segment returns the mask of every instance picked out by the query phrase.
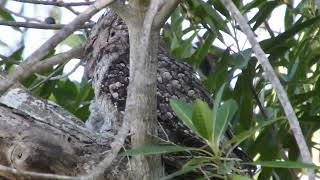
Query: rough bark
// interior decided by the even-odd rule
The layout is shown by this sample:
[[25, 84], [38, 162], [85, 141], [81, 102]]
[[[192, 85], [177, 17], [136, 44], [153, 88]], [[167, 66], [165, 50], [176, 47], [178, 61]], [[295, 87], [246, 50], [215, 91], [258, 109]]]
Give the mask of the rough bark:
[[[18, 87], [14, 87], [1, 97], [0, 102], [0, 164], [22, 170], [75, 176], [76, 175], [85, 174], [95, 166], [105, 154], [104, 154], [110, 147], [110, 142], [112, 142], [112, 134], [108, 137], [99, 135], [87, 129], [81, 121], [55, 104], [35, 98], [22, 88]], [[6, 177], [4, 173], [0, 175]]]

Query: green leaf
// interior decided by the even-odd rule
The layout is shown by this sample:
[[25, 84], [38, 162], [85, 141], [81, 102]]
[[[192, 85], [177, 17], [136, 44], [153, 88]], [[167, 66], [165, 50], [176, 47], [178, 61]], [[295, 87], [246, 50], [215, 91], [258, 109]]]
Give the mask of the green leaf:
[[170, 99], [170, 105], [172, 109], [176, 114], [178, 118], [184, 122], [193, 132], [197, 132], [193, 124], [192, 119], [192, 112], [193, 106], [180, 100], [172, 99]]
[[196, 65], [197, 66], [201, 65], [200, 64], [208, 53], [208, 51], [212, 45], [213, 42], [215, 38], [215, 36], [214, 34], [209, 32], [209, 34], [207, 38], [206, 38], [204, 43], [199, 46], [194, 54], [190, 57], [190, 61], [191, 63]]
[[6, 11], [1, 5], [0, 7], [0, 19], [2, 19], [8, 21], [15, 21], [15, 20], [11, 15], [11, 14]]
[[209, 141], [211, 141], [212, 127], [212, 122], [210, 118], [211, 112], [211, 111], [208, 105], [204, 102], [198, 99], [195, 102], [192, 115], [192, 120], [193, 124], [197, 130], [198, 133], [204, 138]]
[[252, 49], [250, 48], [235, 54], [234, 57], [235, 68], [237, 68], [241, 69], [246, 68], [251, 57], [252, 51]]
[[264, 0], [254, 0], [256, 1], [252, 1], [244, 6], [240, 9], [241, 13], [243, 13], [243, 14], [254, 8], [256, 8], [260, 7], [265, 3], [267, 2]]
[[302, 23], [298, 21], [294, 26], [285, 32], [277, 36], [278, 37], [268, 39], [260, 42], [260, 43], [262, 47], [266, 52], [267, 53], [271, 53], [267, 50], [269, 50], [274, 47], [276, 47], [279, 45], [280, 45], [287, 40], [294, 37], [295, 34], [309, 27], [314, 24], [318, 23], [320, 19], [320, 16], [316, 16], [316, 17], [310, 19], [303, 22]]
[[70, 35], [67, 39], [62, 42], [62, 43], [67, 45], [71, 47], [76, 47], [83, 43], [86, 39], [84, 35], [80, 34], [74, 34]]
[[233, 172], [231, 176], [232, 180], [250, 180], [252, 179], [246, 176], [239, 175], [234, 173]]
[[[22, 55], [25, 48], [25, 46], [22, 46], [16, 50], [8, 57], [8, 59], [12, 59], [18, 62], [20, 62], [22, 59]], [[8, 72], [12, 70], [13, 66], [13, 64], [9, 62], [5, 63], [5, 71]]]
[[236, 112], [238, 108], [237, 102], [233, 100], [228, 100], [222, 104], [218, 111], [217, 117], [215, 125], [214, 136], [214, 142], [216, 145], [216, 147], [219, 147], [220, 142], [222, 139], [221, 137], [223, 136], [226, 130], [228, 123], [234, 115]]
[[320, 166], [317, 166], [313, 164], [304, 163], [300, 162], [290, 161], [258, 161], [254, 162], [244, 162], [240, 164], [253, 165], [259, 165], [264, 167], [279, 168], [303, 168], [316, 169], [320, 169]]
[[[220, 88], [217, 94], [216, 95], [214, 102], [212, 121], [212, 129], [214, 129], [215, 131], [216, 127], [217, 117], [219, 106], [221, 102], [223, 92], [226, 85], [226, 83], [224, 83]], [[213, 137], [210, 139], [214, 139], [214, 135], [213, 133], [212, 135]]]
[[73, 82], [68, 79], [65, 81], [59, 81], [53, 90], [53, 92], [52, 90], [54, 96], [57, 101], [58, 104], [64, 107], [69, 110], [69, 111], [74, 112], [75, 110], [79, 105], [77, 101], [76, 102], [76, 98], [78, 95], [78, 89], [74, 82]]
[[213, 161], [209, 158], [207, 157], [195, 157], [197, 158], [193, 158], [189, 160], [184, 164], [182, 168], [185, 168], [189, 166], [196, 166], [204, 163], [205, 162]]
[[191, 51], [192, 41], [193, 41], [197, 34], [196, 31], [193, 35], [181, 43], [179, 43], [179, 46], [174, 49], [172, 49], [172, 53], [176, 58], [180, 59], [187, 58], [189, 55]]
[[223, 147], [227, 147], [227, 145], [236, 143], [239, 144], [249, 137], [253, 135], [259, 130], [269, 125], [282, 119], [284, 118], [276, 118], [278, 119], [270, 120], [266, 121], [255, 127], [250, 129], [250, 130], [245, 131], [240, 133], [241, 134], [235, 135], [234, 134], [233, 138], [227, 141], [223, 144]]
[[171, 43], [171, 47], [170, 48], [171, 52], [180, 47], [180, 42], [175, 33], [173, 33], [173, 37]]
[[273, 10], [279, 5], [279, 1], [268, 1], [261, 7], [260, 7], [258, 12], [250, 21], [250, 22], [255, 21], [255, 24], [252, 29], [253, 29], [254, 32], [263, 22], [267, 20], [267, 19], [270, 15]]
[[127, 156], [144, 155], [148, 155], [159, 154], [170, 153], [186, 151], [199, 151], [197, 150], [199, 149], [190, 147], [174, 146], [141, 146], [143, 147], [138, 147], [134, 149], [127, 150], [119, 154], [122, 156]]
[[74, 113], [75, 115], [83, 121], [84, 121], [89, 118], [90, 113], [89, 108], [89, 104], [85, 104], [87, 105], [84, 105], [76, 110]]
[[239, 106], [239, 111], [237, 121], [238, 121], [240, 126], [238, 127], [243, 130], [247, 130], [251, 128], [254, 125], [252, 120], [253, 112], [253, 106], [254, 106], [253, 102], [254, 98], [251, 91], [250, 86], [252, 86], [252, 81], [253, 76], [251, 72], [254, 71], [255, 66], [251, 66], [251, 62], [252, 64], [254, 62], [252, 61], [248, 64], [247, 68], [243, 69], [241, 74], [239, 76], [237, 81], [235, 85], [234, 95], [234, 99], [238, 102]]

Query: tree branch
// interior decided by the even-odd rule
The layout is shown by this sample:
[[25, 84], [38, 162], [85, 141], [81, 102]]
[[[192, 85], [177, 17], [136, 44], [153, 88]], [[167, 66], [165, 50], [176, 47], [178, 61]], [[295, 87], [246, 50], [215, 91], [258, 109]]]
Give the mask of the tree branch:
[[0, 95], [1, 95], [10, 87], [16, 82], [20, 79], [24, 77], [25, 71], [28, 71], [29, 68], [33, 66], [47, 55], [48, 51], [52, 49], [73, 32], [80, 27], [84, 23], [93, 15], [103, 8], [107, 6], [113, 2], [115, 0], [97, 0], [94, 4], [90, 5], [86, 10], [74, 19], [71, 23], [67, 25], [48, 40], [39, 48], [34, 52], [24, 61], [18, 66], [9, 74], [5, 76], [5, 79], [0, 81]]
[[73, 58], [80, 58], [82, 55], [84, 48], [84, 46], [80, 46], [72, 49], [66, 52], [58, 54], [43, 61], [41, 61], [37, 63], [26, 71], [24, 72], [28, 74], [26, 74], [22, 77], [26, 77], [34, 73], [38, 72], [42, 70], [53, 66], [57, 64], [60, 64], [69, 60]]
[[20, 17], [26, 20], [27, 21], [31, 21], [40, 22], [38, 23], [43, 22], [41, 20], [34, 18], [27, 17], [15, 12], [10, 10], [11, 9], [8, 9], [0, 5], [0, 9], [1, 9], [15, 16]]
[[91, 5], [95, 2], [92, 1], [82, 2], [70, 2], [66, 3], [68, 2], [58, 1], [48, 1], [32, 0], [13, 0], [17, 2], [28, 3], [34, 4], [47, 5], [51, 5], [60, 7], [73, 6], [84, 6]]
[[154, 25], [157, 28], [161, 28], [170, 15], [176, 8], [181, 1], [182, 0], [167, 0], [163, 6], [161, 8], [158, 13], [158, 16], [155, 18]]
[[[61, 29], [65, 27], [67, 25], [61, 24], [55, 24], [37, 23], [21, 22], [11, 21], [0, 21], [0, 25], [6, 26], [17, 27], [33, 28], [36, 29], [50, 29], [48, 30], [55, 29]], [[86, 24], [81, 27], [78, 28], [92, 28], [94, 24]]]
[[79, 178], [68, 176], [58, 175], [54, 174], [40, 173], [27, 171], [19, 170], [1, 165], [0, 166], [0, 176], [6, 177], [10, 177], [12, 179], [25, 179], [30, 180], [34, 179], [53, 180], [57, 179], [60, 180], [79, 180]]
[[[296, 140], [303, 162], [312, 163], [312, 159], [302, 132], [297, 118], [290, 102], [284, 89], [274, 71], [273, 68], [269, 62], [266, 55], [255, 38], [255, 36], [247, 22], [236, 7], [231, 0], [220, 0], [225, 6], [232, 15], [234, 19], [238, 22], [240, 27], [247, 37], [259, 62], [262, 66], [266, 74], [267, 79], [271, 82], [277, 94], [279, 100], [281, 104], [288, 119], [289, 124], [293, 134]], [[314, 172], [309, 170], [309, 177], [311, 180], [315, 179]]]

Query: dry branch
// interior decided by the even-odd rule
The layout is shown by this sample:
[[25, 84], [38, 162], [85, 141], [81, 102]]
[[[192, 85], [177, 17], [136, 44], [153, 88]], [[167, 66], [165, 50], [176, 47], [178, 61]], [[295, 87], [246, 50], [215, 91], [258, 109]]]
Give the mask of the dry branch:
[[[55, 24], [37, 23], [21, 22], [11, 21], [0, 21], [0, 25], [4, 26], [19, 27], [29, 28], [38, 29], [46, 29], [50, 30], [55, 29], [61, 29], [65, 27], [67, 25], [61, 24]], [[93, 26], [93, 24], [86, 24], [81, 27], [78, 28], [92, 28]]]
[[55, 1], [48, 1], [32, 0], [15, 0], [13, 1], [24, 3], [38, 4], [43, 5], [51, 5], [60, 7], [75, 6], [85, 6], [90, 5], [94, 3], [94, 1], [77, 2], [71, 2]]

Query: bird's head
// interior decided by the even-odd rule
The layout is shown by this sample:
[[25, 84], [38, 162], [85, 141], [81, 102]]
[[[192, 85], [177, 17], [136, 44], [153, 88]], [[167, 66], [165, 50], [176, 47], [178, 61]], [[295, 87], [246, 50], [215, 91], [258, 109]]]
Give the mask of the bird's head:
[[117, 14], [110, 10], [107, 11], [98, 21], [91, 31], [90, 36], [85, 48], [85, 57], [84, 61], [86, 62], [89, 72], [90, 76], [96, 66], [100, 61], [112, 61], [112, 59], [116, 59], [116, 57], [128, 52], [129, 46], [129, 41], [128, 28], [124, 22]]

